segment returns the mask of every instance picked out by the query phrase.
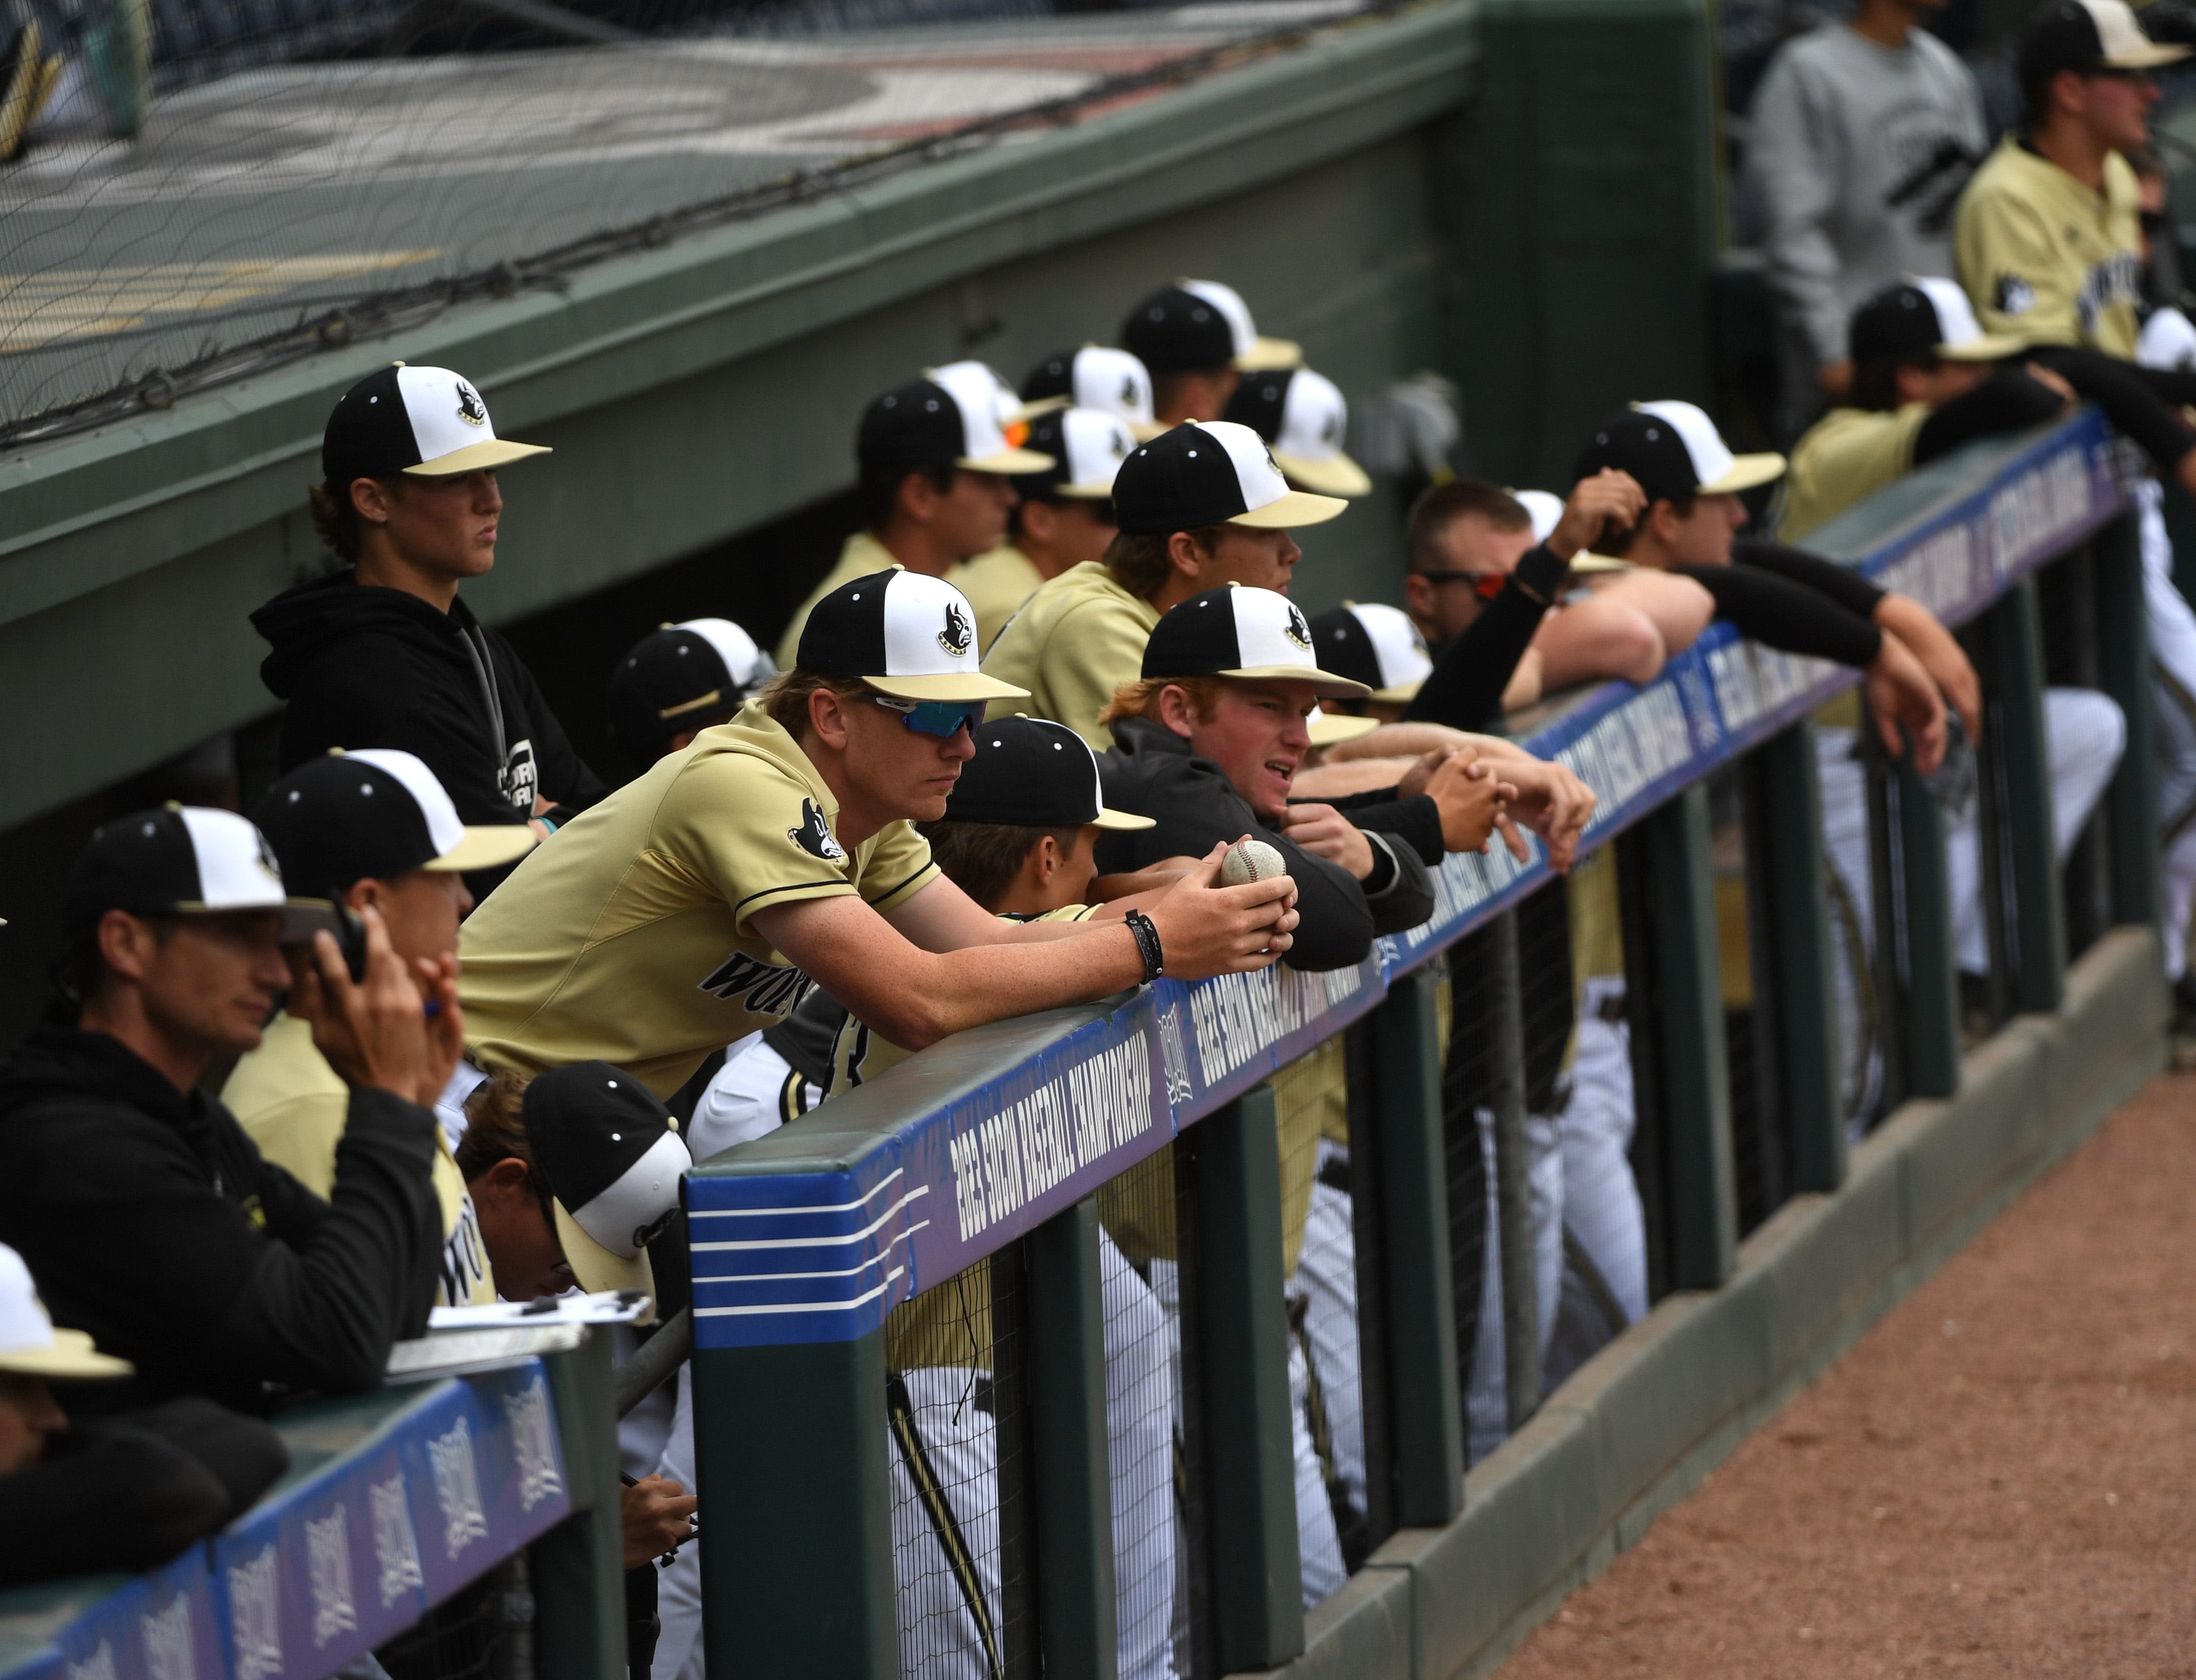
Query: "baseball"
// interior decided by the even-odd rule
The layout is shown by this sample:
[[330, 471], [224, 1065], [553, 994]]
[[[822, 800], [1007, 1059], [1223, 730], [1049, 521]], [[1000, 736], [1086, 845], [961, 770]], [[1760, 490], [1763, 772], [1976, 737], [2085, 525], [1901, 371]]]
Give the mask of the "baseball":
[[1222, 860], [1221, 880], [1222, 886], [1240, 886], [1281, 875], [1286, 873], [1285, 862], [1277, 850], [1268, 843], [1248, 838], [1230, 846]]

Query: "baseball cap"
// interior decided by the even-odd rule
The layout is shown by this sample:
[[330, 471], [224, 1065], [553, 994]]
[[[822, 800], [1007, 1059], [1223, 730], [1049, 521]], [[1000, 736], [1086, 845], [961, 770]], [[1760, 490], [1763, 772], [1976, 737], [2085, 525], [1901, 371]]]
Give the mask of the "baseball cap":
[[1371, 691], [1370, 699], [1400, 705], [1413, 698], [1433, 665], [1424, 638], [1407, 614], [1390, 605], [1347, 603], [1310, 620], [1315, 655], [1324, 668], [1361, 682]]
[[1301, 349], [1294, 342], [1261, 337], [1242, 297], [1233, 288], [1216, 281], [1184, 279], [1153, 293], [1135, 307], [1124, 324], [1120, 336], [1123, 347], [1137, 356], [1153, 374], [1205, 371], [1230, 367], [1243, 370], [1291, 367], [1301, 361]]
[[1130, 351], [1087, 344], [1078, 350], [1060, 352], [1040, 361], [1026, 379], [1021, 390], [1025, 414], [1036, 415], [1051, 408], [1072, 406], [1110, 413], [1123, 420], [1136, 438], [1144, 441], [1166, 429], [1155, 419], [1150, 373], [1141, 361]]
[[498, 437], [485, 403], [474, 386], [452, 370], [396, 362], [360, 380], [340, 398], [325, 428], [321, 456], [325, 482], [344, 486], [358, 478], [395, 476], [448, 476], [502, 465], [550, 450]]
[[107, 1380], [131, 1376], [135, 1369], [130, 1361], [97, 1352], [92, 1337], [84, 1331], [55, 1327], [39, 1296], [26, 1265], [14, 1248], [0, 1244], [0, 1372], [66, 1380]]
[[2024, 89], [2035, 88], [2064, 70], [2089, 73], [2106, 70], [2141, 71], [2157, 68], [2188, 57], [2189, 48], [2153, 41], [2143, 31], [2133, 9], [2122, 0], [2049, 0], [2031, 16], [2020, 40], [2017, 59], [2017, 78]]
[[974, 754], [963, 766], [945, 807], [945, 820], [1030, 827], [1059, 827], [1093, 824], [1108, 830], [1138, 830], [1154, 827], [1154, 820], [1106, 808], [1095, 757], [1080, 736], [1059, 723], [1020, 715], [988, 721], [974, 732]]
[[858, 461], [864, 477], [947, 466], [1004, 474], [1039, 471], [1049, 465], [1048, 458], [1010, 445], [1003, 430], [996, 395], [987, 383], [956, 372], [950, 385], [926, 377], [900, 386], [874, 399], [860, 419], [857, 443]]
[[1002, 431], [1008, 431], [1026, 416], [1022, 400], [1008, 380], [991, 365], [977, 360], [965, 360], [922, 370], [924, 378], [947, 389], [965, 404], [975, 405], [988, 400]]
[[1312, 682], [1321, 698], [1362, 698], [1369, 695], [1369, 685], [1316, 666], [1311, 629], [1300, 609], [1284, 595], [1263, 589], [1231, 585], [1205, 592], [1177, 604], [1162, 617], [1147, 642], [1140, 673], [1145, 679], [1205, 676], [1256, 680], [1293, 680]]
[[1545, 543], [1560, 522], [1566, 505], [1564, 499], [1546, 491], [1535, 489], [1513, 489], [1509, 493], [1526, 511], [1531, 523], [1532, 534], [1536, 545]]
[[843, 678], [858, 678], [883, 694], [919, 701], [970, 701], [1026, 697], [1028, 691], [985, 675], [979, 670], [974, 610], [958, 588], [942, 580], [895, 567], [854, 580], [824, 597], [812, 610], [799, 640], [797, 664], [803, 669]]
[[1023, 498], [1073, 498], [1100, 500], [1110, 497], [1119, 465], [1138, 446], [1126, 423], [1112, 413], [1082, 407], [1060, 407], [1040, 414], [1029, 425], [1029, 442], [1033, 448], [1052, 458], [1055, 465], [1043, 472], [1015, 476], [1014, 487]]
[[1348, 423], [1347, 404], [1334, 382], [1306, 367], [1259, 372], [1246, 376], [1230, 399], [1224, 418], [1251, 427], [1268, 442], [1275, 460], [1289, 478], [1311, 490], [1346, 497], [1364, 495], [1372, 488], [1369, 476], [1341, 449]]
[[117, 818], [96, 828], [72, 867], [62, 890], [62, 921], [71, 935], [90, 932], [109, 909], [145, 916], [276, 910], [283, 914], [280, 938], [285, 944], [304, 944], [319, 930], [338, 931], [338, 921], [332, 905], [323, 898], [289, 897], [274, 851], [257, 827], [234, 811], [172, 804]]
[[1939, 278], [1910, 276], [1866, 301], [1855, 311], [1849, 326], [1849, 354], [1855, 363], [1886, 357], [1902, 361], [1936, 358], [1958, 361], [1991, 361], [2017, 355], [2024, 347], [2024, 341], [2012, 335], [1985, 334], [1979, 325], [1965, 292], [1953, 281]]
[[1356, 738], [1382, 726], [1381, 720], [1375, 717], [1325, 712], [1315, 706], [1304, 719], [1311, 745], [1324, 748]]
[[531, 1080], [523, 1094], [522, 1117], [530, 1149], [551, 1187], [552, 1221], [574, 1277], [587, 1290], [632, 1290], [655, 1295], [655, 1284], [646, 1248], [680, 1207], [680, 1180], [693, 1161], [668, 1110], [638, 1078], [606, 1062], [595, 1059], [551, 1069]]
[[662, 626], [636, 644], [613, 669], [606, 693], [612, 728], [621, 745], [635, 759], [652, 757], [663, 742], [688, 726], [696, 715], [735, 706], [755, 684], [775, 672], [773, 663], [741, 626], [722, 618], [708, 617]]
[[454, 873], [511, 863], [534, 848], [537, 836], [527, 823], [465, 826], [437, 776], [418, 757], [404, 750], [376, 748], [333, 752], [300, 765], [273, 784], [254, 808], [254, 821], [272, 847], [286, 882], [317, 898], [335, 900], [361, 879], [390, 880], [413, 869]]
[[1582, 480], [1609, 466], [1633, 476], [1651, 500], [1678, 500], [1691, 495], [1736, 493], [1771, 482], [1785, 471], [1785, 457], [1776, 453], [1732, 454], [1705, 412], [1688, 402], [1665, 401], [1634, 404], [1604, 419], [1577, 459], [1574, 476]]
[[1185, 422], [1141, 446], [1123, 463], [1113, 483], [1118, 527], [1133, 534], [1159, 534], [1226, 522], [1257, 528], [1290, 528], [1324, 522], [1346, 510], [1349, 503], [1338, 498], [1291, 489], [1266, 443], [1252, 429], [1234, 422]]

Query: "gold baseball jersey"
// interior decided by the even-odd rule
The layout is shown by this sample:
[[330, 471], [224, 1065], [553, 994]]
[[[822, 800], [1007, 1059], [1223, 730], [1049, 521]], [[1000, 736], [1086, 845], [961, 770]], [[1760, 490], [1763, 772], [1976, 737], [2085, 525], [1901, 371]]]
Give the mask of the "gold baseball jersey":
[[2031, 344], [2082, 345], [2132, 359], [2137, 339], [2141, 265], [2136, 179], [2131, 167], [2116, 152], [2106, 159], [2103, 193], [2100, 195], [2008, 135], [1977, 172], [1962, 197], [1955, 228], [1958, 278], [1970, 296], [1984, 332], [2015, 334]]
[[825, 596], [856, 579], [897, 566], [901, 563], [866, 530], [848, 536], [835, 566], [797, 609], [776, 647], [775, 660], [779, 671], [790, 671], [796, 667], [799, 641], [811, 612]]
[[1020, 711], [1066, 725], [1100, 753], [1113, 746], [1110, 733], [1096, 721], [1118, 686], [1138, 679], [1146, 644], [1160, 616], [1149, 603], [1122, 588], [1102, 563], [1088, 561], [1046, 582], [1028, 598], [983, 660], [984, 673], [1029, 690], [1028, 700], [995, 702], [1002, 716]]
[[881, 913], [906, 902], [937, 875], [927, 844], [909, 822], [897, 821], [857, 846], [843, 846], [832, 832], [838, 807], [826, 784], [793, 738], [752, 701], [730, 723], [712, 728], [570, 823], [523, 861], [463, 925], [461, 990], [473, 1057], [485, 1069], [529, 1071], [597, 1058], [628, 1069], [662, 1097], [673, 1094], [708, 1053], [784, 1018], [806, 993], [810, 980], [749, 927], [756, 911], [800, 900], [857, 895]]
[[1891, 413], [1843, 407], [1834, 409], [1803, 435], [1793, 449], [1788, 468], [1786, 499], [1777, 535], [1788, 543], [1802, 537], [1912, 471], [1917, 437], [1933, 411], [1926, 404], [1916, 401]]
[[977, 616], [980, 649], [987, 652], [1008, 621], [1045, 580], [1033, 561], [1010, 542], [965, 562], [949, 573], [947, 580], [958, 587], [968, 600]]
[[[314, 1044], [310, 1025], [284, 1012], [267, 1027], [258, 1047], [241, 1058], [222, 1090], [222, 1099], [266, 1160], [281, 1167], [324, 1200], [332, 1193], [337, 1149], [347, 1123], [350, 1089]], [[439, 1123], [436, 1128], [437, 1152], [430, 1173], [443, 1217], [445, 1238], [437, 1296], [437, 1305], [492, 1305], [498, 1296], [475, 1208]]]

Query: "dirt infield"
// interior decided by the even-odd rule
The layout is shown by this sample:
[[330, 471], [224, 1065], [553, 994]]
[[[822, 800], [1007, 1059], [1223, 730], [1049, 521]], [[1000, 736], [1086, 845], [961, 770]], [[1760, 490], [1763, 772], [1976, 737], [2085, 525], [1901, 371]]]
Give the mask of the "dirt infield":
[[1859, 1342], [1598, 1579], [1574, 1595], [1500, 1671], [1503, 1680], [1594, 1680], [1600, 1676], [1859, 1677], [1905, 1675], [2196, 1676], [2196, 1074], [2162, 1076]]

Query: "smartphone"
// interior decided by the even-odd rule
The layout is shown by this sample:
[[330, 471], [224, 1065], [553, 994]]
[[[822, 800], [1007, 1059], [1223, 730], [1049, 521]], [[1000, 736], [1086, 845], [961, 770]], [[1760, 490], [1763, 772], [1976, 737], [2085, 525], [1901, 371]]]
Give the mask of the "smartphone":
[[361, 919], [338, 901], [334, 906], [337, 924], [335, 936], [353, 984], [361, 984], [366, 977], [367, 957], [366, 932]]

